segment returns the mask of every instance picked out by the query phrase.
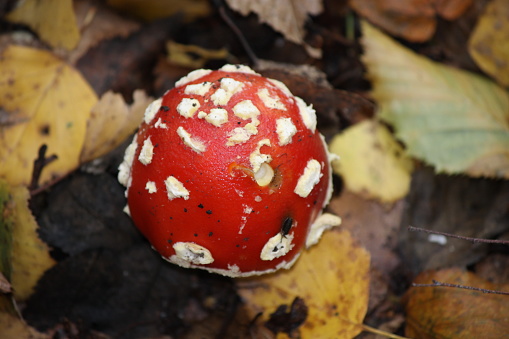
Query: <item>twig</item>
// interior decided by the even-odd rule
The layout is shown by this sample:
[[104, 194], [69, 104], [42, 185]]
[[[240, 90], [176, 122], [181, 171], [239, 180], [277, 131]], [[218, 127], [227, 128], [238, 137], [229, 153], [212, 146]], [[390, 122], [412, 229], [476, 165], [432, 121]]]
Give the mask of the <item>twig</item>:
[[448, 237], [464, 240], [473, 242], [474, 243], [483, 243], [500, 244], [509, 245], [509, 241], [505, 240], [487, 239], [468, 237], [437, 231], [425, 229], [417, 227], [412, 226], [408, 226], [408, 230], [410, 231], [414, 231], [423, 232], [431, 234], [442, 235]]
[[484, 293], [504, 295], [509, 295], [509, 292], [500, 291], [487, 289], [479, 288], [470, 286], [455, 284], [440, 282], [435, 280], [431, 280], [434, 282], [431, 284], [422, 284], [412, 283], [413, 288], [414, 287], [447, 287], [465, 289], [469, 290], [478, 291]]
[[228, 15], [223, 4], [219, 1], [214, 1], [218, 9], [219, 13], [221, 17], [233, 32], [239, 40], [252, 64], [256, 67], [260, 61], [256, 55], [247, 41], [244, 35], [238, 27]]
[[32, 192], [37, 190], [42, 171], [47, 165], [56, 160], [58, 156], [54, 154], [46, 158], [47, 147], [48, 148], [46, 144], [42, 144], [38, 152], [38, 157], [34, 160], [34, 164], [31, 181], [28, 189]]

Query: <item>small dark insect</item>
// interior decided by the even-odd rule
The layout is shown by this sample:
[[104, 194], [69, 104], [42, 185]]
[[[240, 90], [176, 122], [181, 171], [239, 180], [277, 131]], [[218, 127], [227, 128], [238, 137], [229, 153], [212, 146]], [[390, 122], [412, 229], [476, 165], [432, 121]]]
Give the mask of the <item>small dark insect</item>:
[[291, 228], [293, 223], [293, 219], [291, 217], [287, 217], [283, 220], [281, 228], [281, 233], [283, 237], [287, 237], [286, 236], [289, 232]]

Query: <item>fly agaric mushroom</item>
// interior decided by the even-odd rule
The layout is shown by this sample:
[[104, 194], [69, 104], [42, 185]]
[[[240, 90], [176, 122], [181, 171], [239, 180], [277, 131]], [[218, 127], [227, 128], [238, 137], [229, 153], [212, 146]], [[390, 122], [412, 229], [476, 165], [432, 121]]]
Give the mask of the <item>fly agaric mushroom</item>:
[[128, 203], [126, 209], [141, 232], [164, 258], [173, 263], [185, 267], [199, 268], [232, 277], [258, 275], [289, 267], [297, 260], [302, 249], [316, 243], [325, 229], [340, 224], [340, 218], [321, 211], [330, 199], [332, 188], [330, 161], [324, 139], [316, 129], [316, 112], [301, 99], [293, 96], [286, 86], [278, 81], [262, 77], [246, 66], [227, 65], [216, 71], [196, 70], [178, 81], [175, 88], [167, 92], [148, 107], [139, 130], [126, 152], [123, 163], [119, 166], [119, 181], [125, 186]]

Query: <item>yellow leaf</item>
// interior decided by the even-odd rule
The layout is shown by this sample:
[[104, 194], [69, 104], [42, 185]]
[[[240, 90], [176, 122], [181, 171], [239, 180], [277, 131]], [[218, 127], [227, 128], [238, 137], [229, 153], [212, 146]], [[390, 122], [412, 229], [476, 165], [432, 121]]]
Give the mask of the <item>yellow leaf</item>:
[[25, 300], [31, 295], [36, 284], [45, 271], [52, 267], [55, 263], [49, 254], [49, 247], [43, 242], [39, 238], [37, 231], [38, 226], [28, 206], [29, 192], [24, 186], [18, 186], [11, 189], [11, 194], [14, 207], [13, 211], [14, 217], [14, 227], [12, 233], [12, 269], [11, 282], [16, 300], [21, 301]]
[[203, 0], [188, 0], [184, 1], [180, 0], [107, 0], [108, 5], [123, 12], [142, 19], [148, 21], [169, 17], [178, 13], [183, 13], [186, 20], [193, 20], [197, 18], [203, 17], [209, 14], [211, 9], [210, 6], [209, 1]]
[[342, 230], [329, 232], [323, 236], [319, 244], [304, 252], [293, 267], [287, 271], [282, 271], [266, 276], [237, 280], [240, 295], [245, 301], [247, 310], [253, 318], [262, 311], [261, 321], [267, 321], [280, 305], [290, 305], [296, 297], [302, 298], [308, 309], [308, 314], [306, 320], [298, 330], [301, 338], [352, 338], [362, 331], [362, 323], [367, 309], [369, 289], [369, 276], [370, 258], [368, 252], [356, 244], [347, 231]]
[[177, 43], [173, 41], [167, 41], [168, 61], [175, 65], [192, 68], [194, 69], [203, 67], [209, 60], [220, 59], [227, 59], [229, 55], [228, 51], [224, 48], [216, 50], [210, 50], [194, 45], [186, 45]]
[[480, 68], [495, 79], [502, 85], [509, 86], [509, 23], [509, 8], [507, 0], [495, 0], [488, 3], [484, 12], [479, 19], [470, 37], [468, 45], [470, 54]]
[[[413, 287], [408, 290], [405, 296], [405, 308], [407, 315], [407, 322], [405, 333], [409, 337], [422, 339], [441, 338], [505, 338], [509, 332], [509, 305], [506, 295], [490, 294], [472, 290], [449, 287], [434, 287]], [[434, 279], [439, 282], [508, 292], [509, 285], [499, 286], [490, 283], [478, 277], [472, 273], [455, 268], [436, 271], [429, 271], [422, 273], [415, 279], [414, 283], [423, 284], [432, 284]]]
[[16, 8], [10, 13], [6, 17], [9, 21], [13, 22], [26, 24], [36, 32], [37, 32], [41, 39], [47, 42], [54, 47], [70, 50], [76, 46], [80, 38], [80, 34], [76, 22], [76, 17], [74, 12], [72, 0], [26, 0], [20, 2], [20, 6]]
[[375, 121], [367, 120], [350, 127], [340, 134], [334, 137], [330, 144], [330, 151], [338, 155], [339, 159], [333, 162], [333, 168], [336, 173], [341, 175], [347, 187], [352, 191], [363, 195], [369, 198], [378, 198], [384, 202], [393, 202], [405, 196], [409, 190], [413, 165], [411, 160], [407, 157], [403, 149], [396, 141], [386, 127]]
[[0, 126], [0, 177], [4, 177], [12, 185], [30, 183], [33, 167], [33, 161], [37, 156], [39, 148], [45, 143], [48, 147], [48, 154], [56, 154], [58, 159], [49, 164], [42, 172], [41, 184], [63, 175], [79, 166], [79, 156], [84, 140], [87, 121], [92, 107], [97, 101], [96, 95], [79, 73], [46, 51], [20, 46], [9, 46], [0, 57], [0, 94], [3, 99], [2, 106], [2, 120], [7, 122]]
[[490, 80], [475, 74], [434, 62], [407, 49], [367, 23], [362, 22], [364, 53], [363, 59], [373, 84], [373, 95], [379, 106], [378, 116], [394, 126], [396, 135], [405, 145], [408, 153], [434, 166], [438, 172], [455, 173], [464, 173], [473, 177], [485, 176], [501, 178], [509, 178], [509, 94], [502, 88]]
[[142, 121], [144, 112], [146, 108], [154, 98], [148, 97], [142, 90], [138, 90], [133, 93], [134, 102], [130, 105], [127, 105], [121, 95], [109, 91], [104, 94], [96, 105], [92, 109], [91, 115], [87, 125], [87, 131], [85, 141], [81, 155], [81, 162], [86, 162], [106, 154], [118, 146], [131, 134], [132, 134]]

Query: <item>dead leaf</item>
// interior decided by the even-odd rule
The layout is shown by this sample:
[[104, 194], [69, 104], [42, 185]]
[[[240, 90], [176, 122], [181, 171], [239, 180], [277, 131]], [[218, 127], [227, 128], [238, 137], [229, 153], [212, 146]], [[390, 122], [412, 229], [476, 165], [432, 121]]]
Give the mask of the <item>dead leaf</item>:
[[5, 99], [2, 104], [5, 113], [14, 124], [0, 127], [0, 177], [4, 177], [12, 186], [30, 183], [33, 167], [33, 161], [37, 157], [38, 149], [45, 143], [48, 147], [48, 154], [55, 154], [59, 157], [42, 171], [41, 185], [76, 168], [79, 164], [79, 155], [85, 138], [86, 122], [90, 114], [90, 110], [97, 100], [95, 94], [79, 73], [46, 51], [25, 47], [10, 45], [0, 57], [0, 93]]
[[333, 163], [334, 172], [341, 175], [348, 189], [365, 197], [379, 199], [383, 202], [392, 203], [404, 197], [409, 192], [413, 164], [411, 160], [406, 154], [403, 148], [397, 142], [387, 128], [378, 122], [371, 120], [366, 120], [348, 128], [334, 137], [329, 146], [331, 152], [339, 156]]
[[203, 68], [206, 63], [211, 60], [227, 60], [230, 55], [226, 48], [215, 50], [206, 49], [199, 46], [181, 44], [174, 41], [168, 41], [166, 45], [168, 53], [168, 62], [177, 66], [187, 67], [193, 69]]
[[69, 50], [73, 49], [77, 44], [80, 38], [80, 33], [77, 26], [72, 0], [48, 0], [44, 1], [34, 0], [19, 1], [19, 6], [6, 16], [8, 21], [25, 24], [37, 32], [41, 39], [47, 42], [53, 47]]
[[369, 0], [350, 0], [350, 6], [362, 16], [392, 34], [414, 42], [424, 42], [431, 38], [435, 31], [437, 23], [436, 20], [436, 15], [440, 15], [449, 20], [454, 20], [463, 14], [468, 8], [472, 4], [472, 0], [412, 0], [408, 1], [392, 0], [387, 1]]
[[25, 323], [22, 319], [13, 315], [6, 313], [0, 313], [0, 337], [7, 339], [26, 339], [24, 338], [33, 339], [50, 339], [50, 336], [39, 332]]
[[[406, 336], [417, 339], [440, 338], [501, 338], [506, 336], [509, 331], [509, 304], [505, 295], [489, 294], [471, 290], [448, 287], [434, 287], [410, 287], [405, 296], [405, 307], [407, 315], [407, 323], [405, 331]], [[509, 291], [509, 285], [494, 285], [478, 277], [472, 273], [455, 268], [436, 271], [428, 271], [421, 274], [415, 279], [414, 283], [425, 284], [432, 284], [434, 280], [444, 283], [456, 284], [494, 290]]]
[[136, 0], [106, 0], [108, 5], [122, 12], [147, 21], [152, 21], [157, 19], [166, 18], [178, 13], [182, 13], [187, 21], [191, 21], [209, 14], [211, 9], [210, 6], [209, 1], [203, 0], [188, 0], [184, 1], [178, 0], [146, 0], [142, 1]]
[[0, 293], [11, 293], [12, 291], [12, 287], [10, 283], [4, 275], [0, 271]]
[[[285, 38], [292, 42], [303, 45], [305, 34], [304, 25], [309, 15], [318, 15], [323, 11], [322, 2], [319, 0], [269, 0], [263, 1], [241, 0], [226, 0], [227, 4], [233, 9], [246, 16], [252, 12], [258, 15], [260, 22], [269, 24], [275, 30], [283, 34]], [[320, 52], [308, 46], [307, 49], [311, 56], [319, 58]]]
[[494, 0], [487, 4], [484, 12], [479, 19], [475, 28], [470, 37], [468, 45], [470, 54], [480, 68], [504, 86], [509, 86], [509, 44], [507, 43], [509, 40], [509, 7], [506, 0]]
[[245, 299], [247, 310], [253, 318], [262, 311], [261, 321], [266, 322], [275, 311], [282, 305], [290, 306], [296, 297], [301, 298], [308, 309], [307, 317], [302, 325], [298, 329], [301, 338], [352, 338], [362, 331], [362, 324], [367, 308], [368, 298], [370, 258], [368, 252], [356, 244], [346, 230], [327, 232], [317, 245], [304, 252], [291, 269], [266, 276], [237, 280], [240, 295]]
[[81, 163], [87, 162], [106, 154], [121, 144], [128, 136], [134, 132], [141, 122], [146, 108], [154, 99], [146, 96], [144, 91], [136, 90], [133, 94], [133, 104], [127, 105], [121, 95], [109, 91], [104, 94], [96, 105], [92, 108], [90, 118], [87, 124], [87, 130], [85, 140], [80, 158]]
[[81, 38], [77, 46], [68, 54], [66, 58], [70, 64], [75, 64], [77, 60], [81, 57], [91, 48], [95, 46], [101, 41], [117, 37], [126, 37], [133, 32], [141, 28], [139, 23], [119, 15], [100, 3], [83, 0], [74, 1], [77, 20], [77, 24], [81, 33]]
[[397, 137], [405, 143], [408, 153], [433, 165], [438, 172], [452, 173], [462, 173], [475, 177], [509, 178], [509, 94], [495, 83], [478, 75], [434, 62], [413, 52], [397, 43], [364, 21], [362, 25], [365, 54], [363, 59], [373, 84], [372, 94], [379, 106], [379, 117], [395, 127]]

